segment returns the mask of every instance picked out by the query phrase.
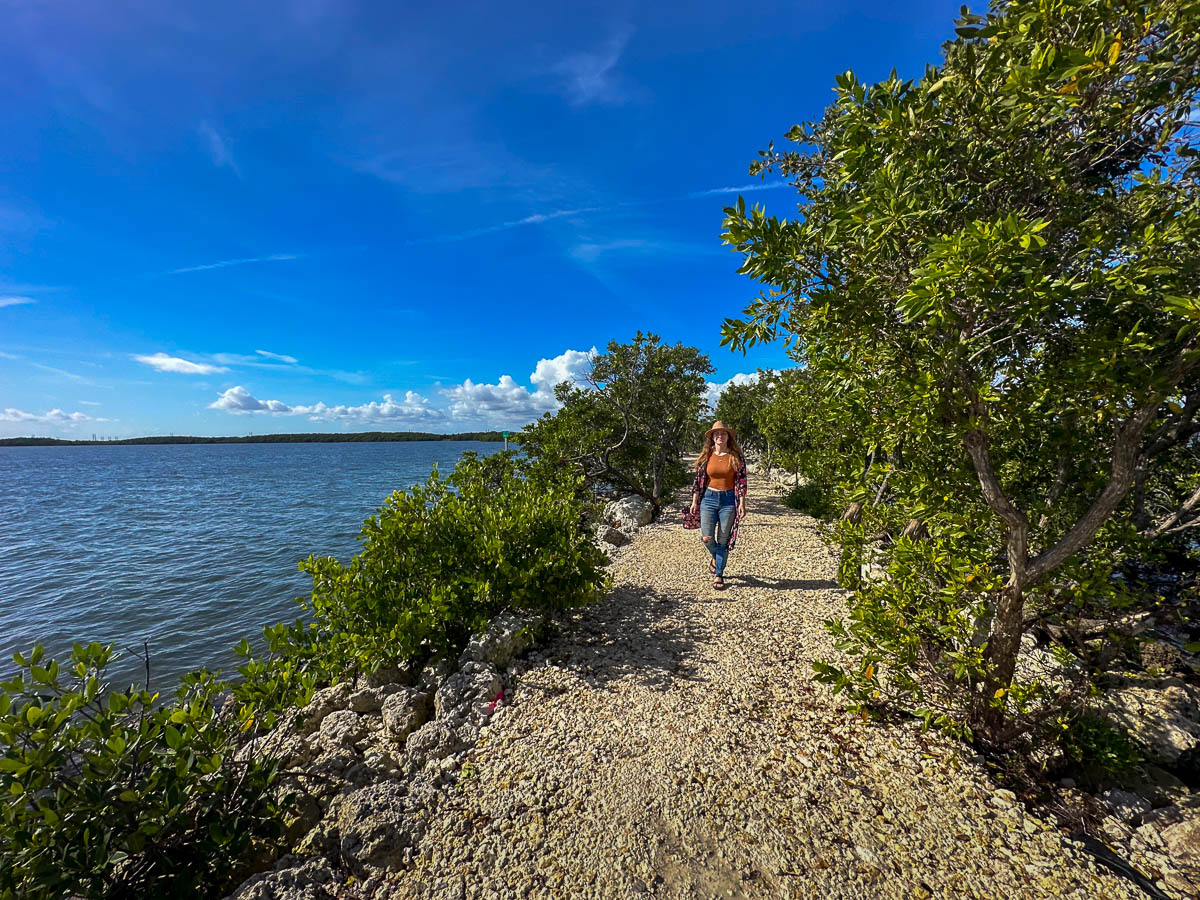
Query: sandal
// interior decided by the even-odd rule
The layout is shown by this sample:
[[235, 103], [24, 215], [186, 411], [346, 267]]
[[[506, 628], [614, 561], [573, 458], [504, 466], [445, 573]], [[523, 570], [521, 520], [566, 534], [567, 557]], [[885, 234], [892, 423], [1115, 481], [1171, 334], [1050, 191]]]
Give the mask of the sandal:
[[715, 574], [716, 569], [716, 565], [715, 560], [710, 558], [709, 563], [709, 568], [711, 573]]
[[717, 577], [713, 584], [713, 588], [716, 590], [726, 590], [726, 585], [724, 582], [723, 577], [717, 575]]

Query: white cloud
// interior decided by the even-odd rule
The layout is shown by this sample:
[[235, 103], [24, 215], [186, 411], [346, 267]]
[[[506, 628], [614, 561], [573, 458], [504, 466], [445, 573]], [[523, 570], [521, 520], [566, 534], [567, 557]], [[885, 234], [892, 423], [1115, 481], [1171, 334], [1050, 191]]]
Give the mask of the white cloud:
[[579, 106], [597, 103], [616, 105], [622, 104], [631, 98], [632, 90], [615, 70], [631, 35], [631, 31], [626, 30], [617, 34], [596, 50], [577, 53], [565, 58], [552, 70], [561, 80], [560, 88], [571, 104]]
[[340, 405], [330, 406], [322, 402], [311, 405], [290, 405], [278, 400], [261, 400], [255, 397], [243, 386], [235, 386], [223, 392], [208, 408], [240, 414], [249, 413], [269, 413], [277, 415], [307, 416], [311, 421], [327, 421], [367, 423], [389, 421], [398, 421], [412, 423], [431, 423], [445, 420], [445, 413], [430, 406], [428, 400], [416, 392], [408, 391], [400, 402], [390, 394], [384, 394], [382, 401], [375, 401], [355, 406]]
[[739, 373], [723, 383], [706, 382], [706, 399], [711, 409], [715, 410], [721, 394], [731, 385], [749, 385], [758, 382], [759, 374], [755, 373]]
[[132, 357], [137, 361], [150, 366], [160, 371], [182, 374], [205, 375], [229, 371], [226, 367], [193, 362], [177, 357], [173, 357], [162, 352], [151, 355], [136, 355]]
[[468, 378], [461, 384], [440, 392], [450, 400], [449, 411], [453, 417], [468, 419], [532, 419], [556, 407], [552, 391], [531, 391], [519, 384], [510, 375], [502, 375], [497, 384], [475, 384]]
[[206, 142], [213, 164], [219, 168], [226, 167], [230, 169], [241, 179], [241, 173], [227, 141], [209, 122], [205, 121], [199, 125], [199, 131]]
[[262, 357], [290, 364], [294, 364], [298, 363], [298, 359], [288, 355], [279, 354], [264, 350], [259, 349], [254, 352]]
[[109, 419], [92, 417], [80, 412], [67, 412], [58, 408], [53, 409], [41, 414], [28, 412], [14, 408], [7, 408], [0, 411], [0, 421], [11, 422], [24, 422], [44, 424], [50, 424], [71, 425], [88, 421], [103, 422], [112, 421]]
[[289, 414], [293, 412], [292, 408], [282, 402], [273, 400], [267, 401], [261, 401], [254, 397], [243, 386], [235, 386], [223, 392], [217, 400], [210, 404], [209, 408], [238, 413], [255, 412], [270, 412], [284, 414]]
[[32, 298], [21, 296], [2, 296], [0, 299], [0, 308], [21, 305], [32, 304], [37, 301]]
[[555, 358], [539, 360], [529, 380], [540, 390], [548, 390], [552, 393], [554, 388], [563, 381], [579, 382], [589, 370], [592, 360], [597, 354], [597, 349], [594, 345], [589, 351], [567, 350]]
[[588, 351], [567, 350], [558, 356], [539, 360], [529, 378], [532, 390], [506, 374], [495, 384], [476, 383], [468, 379], [461, 384], [439, 390], [447, 405], [443, 408], [432, 406], [430, 400], [415, 391], [407, 391], [402, 400], [386, 393], [381, 400], [352, 406], [342, 405], [330, 406], [323, 402], [307, 405], [293, 405], [277, 400], [261, 400], [241, 385], [226, 389], [208, 408], [238, 414], [264, 413], [285, 416], [307, 416], [311, 421], [356, 424], [388, 422], [427, 426], [457, 424], [464, 427], [483, 425], [513, 426], [527, 422], [557, 407], [553, 389], [562, 381], [580, 383], [588, 370], [597, 351], [595, 347]]
[[535, 386], [532, 391], [516, 382], [511, 376], [503, 375], [497, 384], [477, 384], [468, 379], [461, 384], [441, 391], [450, 401], [449, 411], [454, 418], [492, 423], [511, 424], [526, 422], [558, 407], [554, 394], [555, 386], [564, 381], [578, 383], [588, 371], [597, 349], [586, 351], [568, 350], [556, 357], [540, 359], [528, 380]]
[[279, 253], [260, 257], [248, 258], [238, 258], [223, 260], [213, 263], [184, 267], [172, 270], [168, 274], [181, 274], [249, 264], [278, 261], [291, 261], [300, 259], [300, 255]]

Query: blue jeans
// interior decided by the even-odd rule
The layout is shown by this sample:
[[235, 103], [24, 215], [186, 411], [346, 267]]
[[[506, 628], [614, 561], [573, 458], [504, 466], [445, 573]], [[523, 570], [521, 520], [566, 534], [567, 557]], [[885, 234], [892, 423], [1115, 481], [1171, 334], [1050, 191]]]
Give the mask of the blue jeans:
[[708, 488], [699, 505], [701, 538], [715, 561], [715, 571], [718, 576], [723, 575], [728, 557], [728, 545], [736, 510], [736, 498], [734, 490], [718, 491]]

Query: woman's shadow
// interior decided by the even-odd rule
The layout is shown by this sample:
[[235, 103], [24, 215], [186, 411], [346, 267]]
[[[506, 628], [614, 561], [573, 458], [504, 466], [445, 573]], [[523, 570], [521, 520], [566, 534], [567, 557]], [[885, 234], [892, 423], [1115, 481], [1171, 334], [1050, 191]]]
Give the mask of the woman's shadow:
[[743, 588], [759, 588], [773, 590], [840, 590], [839, 585], [833, 579], [804, 579], [770, 578], [762, 577], [750, 574], [740, 575], [732, 575], [727, 573], [725, 577], [730, 586], [735, 586]]

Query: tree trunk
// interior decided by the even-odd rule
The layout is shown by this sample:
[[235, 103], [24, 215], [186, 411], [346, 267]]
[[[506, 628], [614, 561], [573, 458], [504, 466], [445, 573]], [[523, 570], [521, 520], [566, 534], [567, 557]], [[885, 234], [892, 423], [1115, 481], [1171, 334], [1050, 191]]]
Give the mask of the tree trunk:
[[923, 520], [916, 518], [911, 518], [902, 531], [900, 537], [915, 540], [921, 540], [927, 537], [928, 533]]
[[841, 517], [841, 521], [856, 525], [860, 523], [862, 519], [863, 502], [855, 501], [849, 505]]
[[1004, 705], [997, 707], [992, 705], [998, 691], [1008, 689], [1012, 682], [1023, 633], [1023, 616], [1024, 592], [1010, 583], [999, 595], [988, 639], [985, 661], [987, 672], [983, 686], [982, 696], [977, 699], [977, 720], [984, 725], [987, 737], [998, 743], [1006, 718]]

